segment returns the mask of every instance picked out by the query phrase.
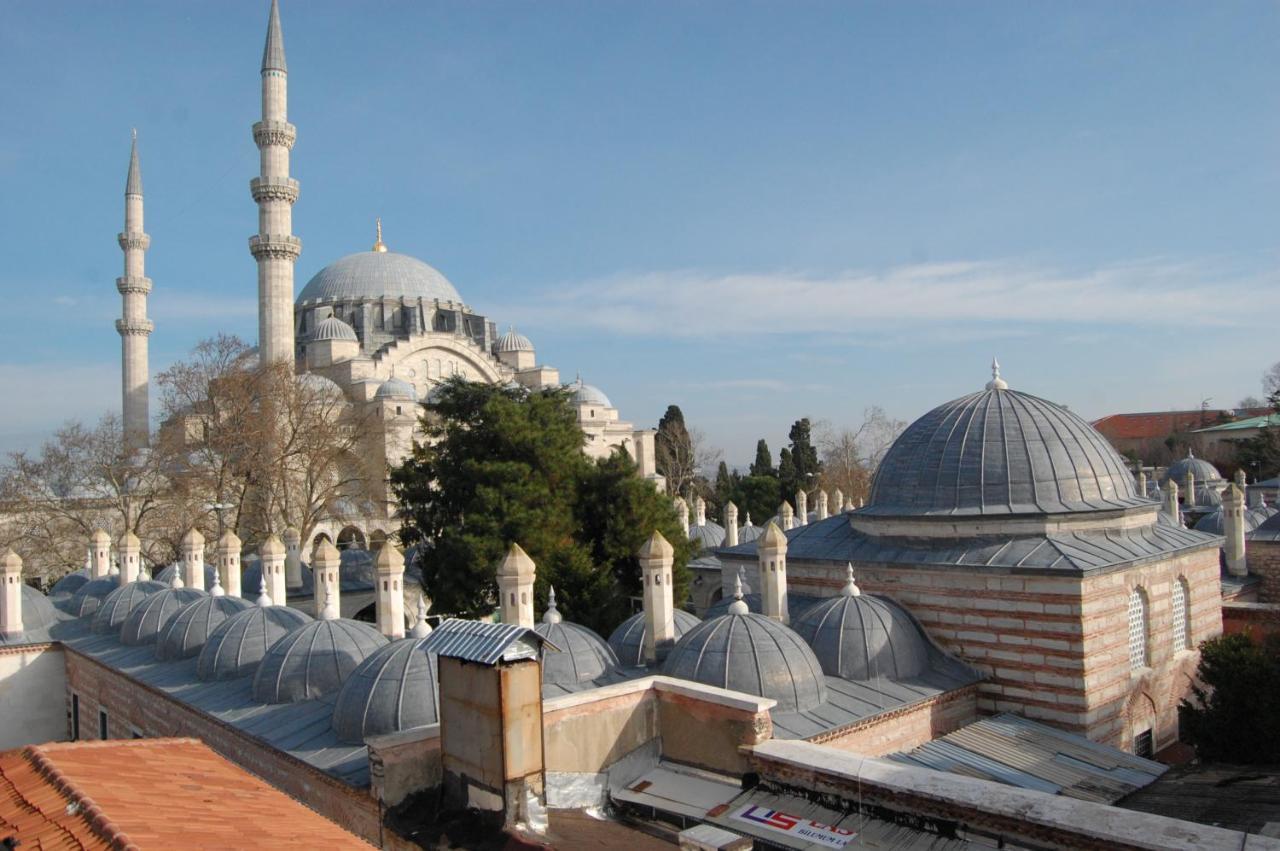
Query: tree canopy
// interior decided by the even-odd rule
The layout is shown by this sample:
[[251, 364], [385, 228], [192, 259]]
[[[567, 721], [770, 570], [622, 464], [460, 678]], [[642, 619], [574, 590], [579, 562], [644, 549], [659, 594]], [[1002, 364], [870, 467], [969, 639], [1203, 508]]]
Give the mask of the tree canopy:
[[1202, 644], [1198, 675], [1200, 682], [1192, 685], [1192, 700], [1184, 699], [1179, 706], [1180, 726], [1183, 740], [1194, 746], [1200, 759], [1244, 763], [1280, 763], [1280, 641], [1274, 636], [1262, 645], [1254, 644], [1246, 635], [1234, 634], [1211, 639]]

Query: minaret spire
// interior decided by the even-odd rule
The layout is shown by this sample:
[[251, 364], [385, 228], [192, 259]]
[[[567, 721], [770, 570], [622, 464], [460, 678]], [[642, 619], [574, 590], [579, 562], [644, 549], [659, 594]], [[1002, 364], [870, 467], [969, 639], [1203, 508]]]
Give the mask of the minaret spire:
[[115, 281], [122, 298], [122, 317], [115, 323], [122, 340], [122, 405], [123, 437], [126, 448], [136, 450], [149, 444], [149, 391], [148, 338], [155, 325], [146, 317], [146, 301], [153, 284], [145, 275], [145, 253], [149, 246], [150, 238], [144, 231], [142, 179], [137, 146], [136, 128], [132, 135], [131, 151], [125, 190], [125, 225], [117, 240], [124, 254], [124, 275]]
[[292, 206], [299, 196], [299, 182], [289, 177], [289, 155], [296, 138], [296, 128], [287, 121], [287, 69], [277, 0], [272, 0], [262, 65], [262, 120], [253, 125], [253, 137], [260, 151], [260, 176], [251, 180], [251, 193], [259, 208], [259, 233], [250, 238], [250, 250], [258, 264], [259, 320], [259, 353], [261, 363], [293, 362], [295, 356], [293, 316], [294, 266], [301, 250], [301, 243], [292, 233]]

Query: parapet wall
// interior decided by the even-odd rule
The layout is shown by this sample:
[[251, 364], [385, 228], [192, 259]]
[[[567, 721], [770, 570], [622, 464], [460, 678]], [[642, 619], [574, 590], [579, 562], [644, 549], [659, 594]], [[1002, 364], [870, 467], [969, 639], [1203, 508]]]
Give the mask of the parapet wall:
[[31, 744], [66, 740], [68, 736], [67, 714], [62, 709], [66, 703], [66, 669], [62, 646], [45, 643], [0, 648], [0, 751]]

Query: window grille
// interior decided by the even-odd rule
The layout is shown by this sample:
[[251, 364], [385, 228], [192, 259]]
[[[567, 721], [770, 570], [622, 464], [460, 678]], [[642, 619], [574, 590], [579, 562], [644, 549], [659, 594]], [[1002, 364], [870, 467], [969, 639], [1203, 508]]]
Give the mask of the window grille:
[[1173, 644], [1175, 652], [1189, 647], [1189, 617], [1187, 601], [1188, 596], [1186, 579], [1179, 578], [1173, 583], [1171, 599], [1173, 622]]
[[1149, 662], [1148, 645], [1148, 619], [1147, 602], [1144, 592], [1140, 589], [1134, 589], [1130, 594], [1128, 612], [1128, 625], [1129, 653], [1131, 665], [1134, 669], [1147, 666]]

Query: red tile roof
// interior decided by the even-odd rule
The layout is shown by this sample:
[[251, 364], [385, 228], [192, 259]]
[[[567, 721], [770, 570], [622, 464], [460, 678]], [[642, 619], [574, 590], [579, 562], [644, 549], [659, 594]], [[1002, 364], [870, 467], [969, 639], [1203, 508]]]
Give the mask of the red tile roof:
[[20, 841], [23, 851], [50, 851], [54, 849], [167, 848], [219, 848], [262, 849], [364, 846], [364, 841], [221, 757], [196, 739], [137, 739], [45, 744], [0, 753], [0, 840], [12, 837]]
[[[1163, 439], [1173, 434], [1217, 424], [1225, 419], [1259, 415], [1254, 409], [1232, 411], [1195, 409], [1182, 411], [1113, 414], [1095, 421], [1091, 424], [1109, 440], [1126, 440]], [[1262, 409], [1260, 413], [1266, 413], [1268, 409]]]

